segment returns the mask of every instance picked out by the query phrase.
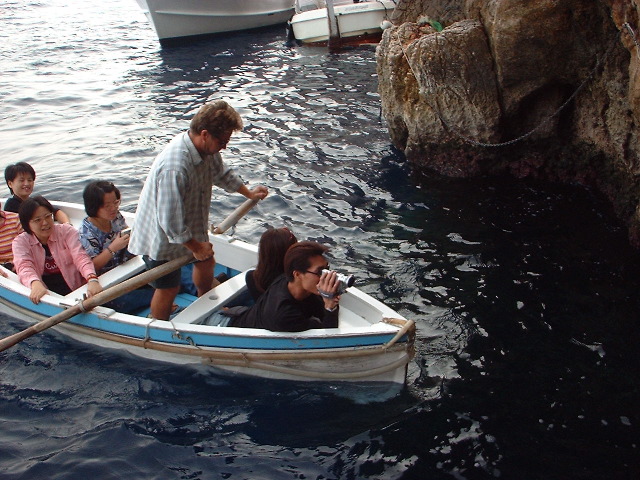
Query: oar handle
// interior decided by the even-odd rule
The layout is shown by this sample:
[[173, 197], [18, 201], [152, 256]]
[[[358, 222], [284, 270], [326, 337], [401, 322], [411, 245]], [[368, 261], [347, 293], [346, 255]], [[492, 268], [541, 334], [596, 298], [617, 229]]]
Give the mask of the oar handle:
[[217, 226], [211, 225], [211, 232], [214, 234], [219, 234], [223, 233], [227, 230], [232, 227], [250, 210], [260, 201], [258, 200], [247, 199], [245, 202], [238, 207], [226, 218], [219, 224]]
[[122, 295], [134, 290], [167, 274], [187, 264], [193, 260], [193, 256], [188, 254], [155, 267], [109, 288], [61, 312], [47, 319], [41, 321], [17, 333], [4, 338], [0, 342], [0, 353], [27, 338], [33, 335], [58, 324], [76, 315], [117, 298]]
[[[382, 349], [385, 350], [389, 348], [404, 336], [408, 332], [413, 329], [415, 330], [415, 322], [412, 320], [406, 320], [404, 324], [390, 341], [383, 345], [382, 344]], [[395, 321], [387, 323], [396, 323]], [[396, 320], [398, 319], [393, 319]]]

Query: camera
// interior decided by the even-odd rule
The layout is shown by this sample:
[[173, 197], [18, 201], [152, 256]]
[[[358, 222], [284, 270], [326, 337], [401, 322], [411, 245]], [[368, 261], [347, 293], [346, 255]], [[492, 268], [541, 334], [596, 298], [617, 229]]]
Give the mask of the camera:
[[131, 234], [131, 230], [133, 230], [129, 227], [126, 228], [120, 231], [120, 236], [129, 235]]
[[[336, 273], [336, 277], [339, 283], [338, 288], [335, 295], [342, 295], [346, 290], [348, 288], [354, 285], [355, 281], [355, 277], [352, 275], [345, 275], [340, 273]], [[322, 273], [330, 273], [330, 270], [322, 270]]]

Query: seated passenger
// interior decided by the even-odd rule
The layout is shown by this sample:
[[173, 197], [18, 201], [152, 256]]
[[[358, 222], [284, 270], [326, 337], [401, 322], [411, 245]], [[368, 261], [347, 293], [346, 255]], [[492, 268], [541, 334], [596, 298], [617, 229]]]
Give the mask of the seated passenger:
[[225, 312], [216, 312], [207, 324], [234, 327], [262, 328], [274, 331], [296, 332], [316, 328], [334, 328], [338, 326], [338, 307], [340, 296], [336, 295], [339, 285], [339, 281], [335, 272], [321, 272], [330, 267], [324, 255], [329, 249], [319, 243], [305, 241], [296, 243], [289, 248], [285, 256], [284, 263], [285, 274], [277, 278], [258, 299], [255, 305], [249, 308], [245, 307], [239, 315], [225, 318]]
[[254, 302], [261, 294], [265, 292], [273, 280], [284, 273], [284, 256], [289, 247], [297, 242], [296, 236], [287, 228], [270, 229], [266, 230], [262, 235], [259, 243], [258, 260], [256, 268], [247, 272], [246, 277], [246, 282], [248, 290]]
[[87, 296], [92, 296], [102, 291], [93, 263], [80, 243], [77, 230], [69, 224], [54, 224], [53, 214], [54, 208], [43, 196], [35, 196], [24, 200], [20, 208], [19, 217], [24, 232], [15, 238], [12, 245], [15, 269], [23, 285], [32, 288], [29, 297], [33, 303], [39, 303], [41, 299], [49, 290], [65, 295], [78, 288], [88, 281]]
[[[119, 210], [121, 195], [119, 190], [113, 183], [106, 181], [92, 181], [85, 187], [83, 195], [85, 210], [88, 216], [83, 221], [79, 229], [80, 242], [92, 260], [95, 268], [99, 275], [104, 273], [123, 263], [132, 256], [126, 250], [131, 235], [121, 233], [127, 226], [125, 219]], [[150, 287], [143, 287], [127, 293], [105, 304], [105, 306], [124, 313], [135, 313], [149, 306], [154, 290]]]
[[16, 236], [23, 232], [22, 226], [21, 226], [18, 214], [11, 212], [0, 211], [0, 264], [9, 270], [14, 271], [13, 262], [12, 243]]
[[88, 216], [83, 221], [79, 228], [80, 241], [82, 245], [92, 259], [96, 270], [99, 275], [123, 263], [130, 257], [126, 250], [130, 236], [129, 234], [121, 235], [121, 231], [127, 227], [126, 221], [119, 210], [121, 195], [119, 190], [113, 183], [105, 181], [92, 181], [85, 188], [83, 194], [85, 209]]
[[[20, 206], [33, 192], [36, 176], [35, 171], [31, 165], [25, 162], [17, 162], [19, 163], [8, 165], [5, 169], [5, 179], [10, 192], [13, 196], [6, 201], [4, 210], [16, 213], [18, 213]], [[70, 223], [69, 217], [60, 209], [54, 207], [54, 219], [59, 223]]]

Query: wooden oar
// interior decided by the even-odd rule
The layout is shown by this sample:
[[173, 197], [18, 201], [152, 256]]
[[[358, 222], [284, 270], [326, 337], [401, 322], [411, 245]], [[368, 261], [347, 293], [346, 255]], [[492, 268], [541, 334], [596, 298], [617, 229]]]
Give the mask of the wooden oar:
[[22, 331], [4, 338], [0, 342], [0, 352], [1, 352], [29, 337], [33, 335], [58, 324], [76, 315], [117, 298], [124, 294], [141, 287], [191, 262], [195, 258], [190, 254], [188, 254], [148, 270], [109, 288], [45, 320], [39, 322]]
[[211, 232], [214, 234], [219, 234], [223, 233], [230, 228], [234, 226], [239, 220], [242, 217], [252, 208], [257, 204], [259, 200], [248, 199], [238, 207], [224, 220], [219, 224], [217, 226], [211, 225]]

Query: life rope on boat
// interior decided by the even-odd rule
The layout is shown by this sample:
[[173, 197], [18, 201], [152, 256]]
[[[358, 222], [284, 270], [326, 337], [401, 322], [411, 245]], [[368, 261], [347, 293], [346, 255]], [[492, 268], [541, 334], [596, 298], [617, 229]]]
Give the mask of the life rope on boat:
[[[230, 352], [212, 351], [181, 338], [190, 345], [169, 344], [150, 339], [147, 332], [146, 338], [142, 339], [126, 337], [102, 331], [91, 331], [91, 336], [108, 340], [112, 340], [117, 336], [117, 342], [122, 344], [171, 353], [189, 354], [199, 356], [204, 364], [212, 365], [251, 368], [280, 373], [288, 375], [327, 380], [347, 380], [380, 375], [409, 363], [414, 354], [415, 323], [410, 320], [386, 318], [382, 322], [403, 326], [404, 333], [409, 335], [406, 347], [396, 344], [401, 337], [397, 335], [386, 344], [365, 350], [348, 350], [341, 353], [345, 360], [379, 354], [381, 350], [389, 354], [397, 353], [401, 355], [389, 364], [369, 369], [352, 372], [339, 371], [335, 372], [320, 372], [291, 367], [275, 365], [267, 362], [274, 361], [310, 359], [319, 361], [335, 358], [335, 352], [324, 352], [320, 351], [310, 352], [278, 352], [274, 354], [259, 352]], [[74, 324], [65, 324], [67, 329], [86, 332], [87, 327]], [[147, 323], [147, 329], [155, 319]]]
[[[549, 116], [541, 121], [538, 125], [528, 132], [514, 139], [505, 142], [495, 143], [488, 143], [475, 140], [467, 136], [447, 122], [442, 115], [439, 108], [429, 102], [423, 88], [420, 84], [419, 78], [416, 74], [406, 53], [405, 47], [396, 34], [396, 39], [401, 48], [410, 70], [418, 84], [420, 94], [422, 95], [426, 102], [436, 114], [445, 128], [467, 143], [477, 146], [484, 147], [502, 147], [514, 144], [527, 138], [537, 131], [559, 114], [577, 95], [592, 78], [616, 45], [620, 36], [619, 31], [602, 57], [596, 61], [596, 64], [584, 80], [567, 100]], [[638, 44], [635, 34], [627, 22], [626, 24], [627, 28], [631, 33], [637, 46]], [[410, 45], [417, 40], [413, 40]]]

